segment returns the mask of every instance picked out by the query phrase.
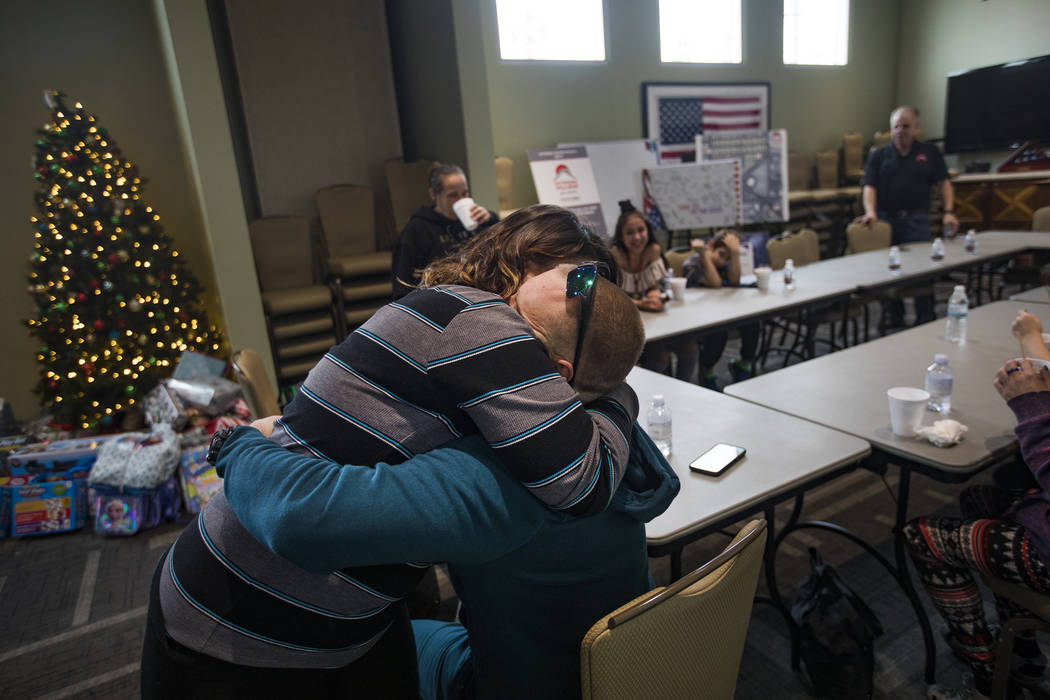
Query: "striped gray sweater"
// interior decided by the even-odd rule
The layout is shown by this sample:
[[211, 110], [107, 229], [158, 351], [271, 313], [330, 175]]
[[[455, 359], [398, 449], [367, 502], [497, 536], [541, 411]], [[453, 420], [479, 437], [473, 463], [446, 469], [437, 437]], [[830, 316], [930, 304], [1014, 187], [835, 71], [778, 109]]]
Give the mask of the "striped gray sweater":
[[[554, 371], [550, 359], [526, 322], [498, 296], [467, 287], [450, 286], [420, 290], [384, 307], [326, 355], [311, 372], [277, 424], [272, 439], [289, 448], [340, 463], [396, 463], [468, 433], [480, 432], [511, 472], [539, 499], [551, 507], [580, 517], [604, 510], [626, 469], [631, 424], [638, 413], [637, 399], [627, 384], [585, 407], [568, 384]], [[168, 552], [160, 581], [160, 598], [167, 634], [186, 647], [240, 665], [297, 668], [334, 668], [358, 659], [376, 642], [393, 618], [389, 605], [413, 589], [428, 565], [412, 563], [346, 569], [327, 575], [311, 575], [270, 552], [245, 531], [220, 493], [205, 507]]]

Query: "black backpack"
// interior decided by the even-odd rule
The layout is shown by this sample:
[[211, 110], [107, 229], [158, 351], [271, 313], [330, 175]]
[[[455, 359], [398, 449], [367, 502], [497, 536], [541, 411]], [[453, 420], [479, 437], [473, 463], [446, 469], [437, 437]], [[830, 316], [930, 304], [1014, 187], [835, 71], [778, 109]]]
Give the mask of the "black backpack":
[[811, 572], [801, 583], [791, 613], [799, 632], [800, 654], [817, 697], [838, 700], [868, 700], [872, 697], [874, 662], [874, 639], [882, 634], [883, 629], [878, 619], [868, 606], [822, 558], [816, 548], [809, 548]]

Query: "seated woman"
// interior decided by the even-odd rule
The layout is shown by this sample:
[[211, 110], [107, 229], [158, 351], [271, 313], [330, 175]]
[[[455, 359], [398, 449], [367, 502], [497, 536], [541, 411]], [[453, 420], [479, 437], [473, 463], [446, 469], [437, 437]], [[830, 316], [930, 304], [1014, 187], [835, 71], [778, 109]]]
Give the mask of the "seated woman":
[[[611, 250], [622, 274], [621, 285], [640, 310], [655, 312], [663, 310], [666, 299], [661, 283], [670, 273], [659, 244], [654, 238], [651, 223], [641, 212], [637, 211], [629, 200], [619, 202], [621, 213], [617, 221]], [[677, 355], [676, 378], [691, 381], [696, 370], [699, 353], [699, 345], [694, 336], [687, 336], [656, 343], [647, 343], [640, 362], [644, 368], [668, 374], [671, 363], [671, 351]]]
[[[929, 595], [948, 627], [947, 641], [957, 654], [968, 661], [973, 675], [973, 688], [962, 691], [938, 685], [930, 686], [927, 697], [937, 700], [989, 696], [995, 663], [995, 634], [987, 622], [973, 572], [977, 571], [1045, 594], [1050, 593], [1050, 482], [1050, 372], [1035, 371], [1030, 362], [1010, 360], [998, 373], [994, 386], [1017, 417], [1016, 431], [1023, 458], [1040, 487], [1026, 491], [1011, 491], [991, 484], [967, 487], [959, 497], [963, 518], [918, 517], [905, 526], [903, 533], [912, 560]], [[1047, 664], [1031, 631], [1017, 637], [1013, 651], [1021, 663], [1012, 670], [1011, 696], [1020, 694], [1020, 685], [1038, 683]], [[1032, 617], [1031, 613], [1011, 602], [997, 597], [995, 602], [1001, 622], [1015, 616]]]
[[[709, 241], [694, 238], [690, 243], [696, 252], [683, 263], [683, 274], [687, 279], [687, 286], [697, 287], [701, 286], [714, 287], [740, 284], [740, 239], [735, 231], [722, 229]], [[729, 368], [735, 382], [753, 377], [761, 326], [757, 321], [739, 327], [741, 342], [740, 358], [729, 362]], [[718, 389], [714, 368], [724, 351], [728, 338], [728, 332], [723, 330], [705, 334], [702, 340], [702, 350], [700, 356], [700, 383], [707, 388]]]

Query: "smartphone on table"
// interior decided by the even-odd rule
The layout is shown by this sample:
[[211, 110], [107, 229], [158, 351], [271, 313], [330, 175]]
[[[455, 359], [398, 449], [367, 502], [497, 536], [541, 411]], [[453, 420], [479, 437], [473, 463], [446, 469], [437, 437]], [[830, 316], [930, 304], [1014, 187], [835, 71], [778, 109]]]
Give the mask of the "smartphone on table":
[[710, 476], [717, 476], [721, 474], [738, 461], [746, 454], [745, 448], [723, 443], [718, 443], [690, 463], [689, 467], [691, 471]]

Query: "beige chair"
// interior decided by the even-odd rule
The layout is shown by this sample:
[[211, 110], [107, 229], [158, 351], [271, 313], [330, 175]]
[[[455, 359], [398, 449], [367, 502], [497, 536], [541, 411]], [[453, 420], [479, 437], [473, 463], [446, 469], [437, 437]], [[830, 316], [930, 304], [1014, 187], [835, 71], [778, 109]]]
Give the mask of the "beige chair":
[[783, 268], [787, 259], [792, 259], [796, 268], [820, 260], [819, 238], [814, 230], [804, 228], [794, 233], [790, 232], [769, 241], [766, 247], [772, 269], [778, 270]]
[[316, 283], [314, 276], [314, 249], [307, 219], [300, 216], [270, 216], [253, 221], [248, 225], [263, 304], [279, 379], [290, 381], [302, 377], [333, 343], [340, 326], [337, 303], [330, 286]]
[[327, 269], [339, 299], [342, 323], [340, 337], [364, 321], [392, 298], [391, 268], [392, 257], [390, 251], [377, 251], [373, 192], [369, 187], [354, 185], [338, 185], [324, 188], [314, 193], [327, 249]]
[[265, 368], [258, 353], [251, 349], [243, 349], [233, 353], [232, 364], [237, 380], [241, 387], [254, 419], [280, 414], [280, 410], [275, 391], [266, 374]]
[[817, 153], [816, 160], [817, 184], [817, 189], [834, 189], [838, 188], [840, 183], [839, 170], [839, 157], [837, 151], [826, 151]]
[[892, 229], [889, 223], [878, 220], [869, 225], [858, 223], [851, 223], [846, 229], [847, 244], [850, 253], [858, 253], [890, 247], [892, 236]]
[[691, 248], [686, 247], [684, 248], [675, 248], [667, 251], [664, 256], [668, 266], [671, 270], [673, 275], [677, 277], [682, 276], [682, 267], [684, 262], [695, 253]]
[[514, 211], [512, 200], [512, 185], [513, 161], [511, 158], [503, 156], [495, 156], [495, 168], [498, 197], [499, 216], [503, 218]]
[[808, 156], [804, 154], [791, 152], [788, 157], [788, 184], [789, 192], [793, 192], [804, 191], [810, 189], [810, 179], [811, 170]]
[[1050, 206], [1046, 206], [1038, 209], [1034, 212], [1033, 216], [1032, 231], [1050, 232]]
[[757, 519], [745, 525], [726, 549], [712, 560], [667, 587], [658, 587], [599, 620], [589, 631], [581, 644], [581, 679], [583, 700], [666, 700], [733, 697], [763, 556], [766, 521]]
[[428, 188], [428, 179], [430, 171], [437, 163], [425, 159], [407, 163], [400, 158], [388, 159], [384, 166], [391, 203], [395, 228], [398, 234], [404, 229], [413, 213], [420, 207], [431, 203]]
[[1041, 594], [1023, 586], [982, 574], [981, 578], [985, 585], [998, 596], [1010, 600], [1033, 614], [1036, 618], [1012, 618], [1002, 627], [1000, 638], [996, 647], [996, 662], [991, 696], [992, 700], [1004, 700], [1007, 696], [1007, 688], [1010, 675], [1011, 661], [1014, 640], [1018, 632], [1030, 629], [1041, 631], [1050, 631], [1050, 596]]
[[860, 182], [864, 173], [865, 160], [863, 137], [860, 133], [847, 131], [842, 136], [842, 170], [845, 183], [854, 185]]

